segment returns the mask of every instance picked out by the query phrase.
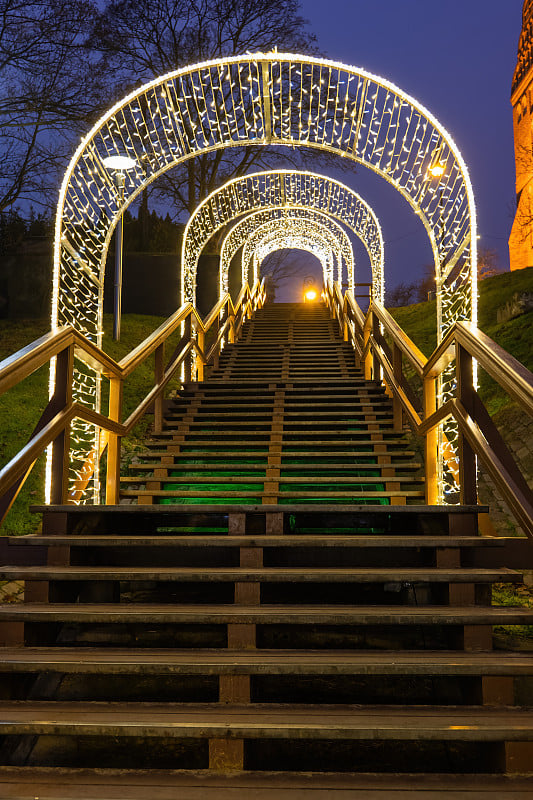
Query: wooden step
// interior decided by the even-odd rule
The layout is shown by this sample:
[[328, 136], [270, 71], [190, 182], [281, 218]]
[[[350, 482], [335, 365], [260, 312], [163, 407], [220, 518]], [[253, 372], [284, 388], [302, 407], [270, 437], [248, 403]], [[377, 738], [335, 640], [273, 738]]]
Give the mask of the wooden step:
[[359, 740], [476, 741], [480, 742], [533, 741], [533, 711], [511, 709], [483, 710], [478, 707], [413, 708], [344, 706], [289, 706], [269, 707], [253, 704], [218, 707], [212, 705], [140, 703], [129, 703], [0, 701], [0, 735], [129, 736], [184, 738], [297, 739]]
[[0, 672], [36, 672], [144, 674], [174, 674], [261, 675], [366, 675], [389, 676], [409, 675], [486, 676], [519, 676], [533, 674], [533, 654], [519, 653], [468, 653], [457, 651], [378, 651], [232, 650], [171, 650], [95, 648], [27, 647], [23, 648], [0, 648]]
[[126, 797], [130, 800], [177, 800], [270, 800], [384, 800], [484, 800], [488, 795], [496, 800], [527, 800], [533, 791], [532, 779], [526, 777], [495, 775], [419, 774], [415, 775], [346, 773], [234, 772], [223, 774], [205, 770], [189, 771], [76, 769], [70, 768], [0, 767], [0, 799], [11, 800], [122, 800]]
[[97, 547], [136, 546], [151, 547], [156, 546], [181, 548], [192, 547], [212, 547], [313, 548], [317, 547], [332, 548], [358, 548], [399, 549], [420, 548], [424, 549], [441, 548], [445, 549], [456, 548], [466, 549], [504, 547], [504, 539], [483, 537], [462, 537], [425, 535], [397, 535], [393, 536], [381, 535], [361, 536], [356, 534], [339, 536], [333, 532], [320, 535], [309, 534], [301, 535], [286, 534], [277, 536], [263, 534], [251, 536], [219, 535], [186, 534], [130, 535], [126, 533], [118, 533], [112, 536], [103, 534], [97, 535], [78, 534], [69, 536], [32, 534], [8, 538], [9, 545], [14, 546], [32, 545]]
[[360, 626], [373, 625], [438, 625], [451, 626], [474, 625], [533, 625], [533, 609], [528, 608], [479, 606], [408, 606], [284, 606], [190, 605], [184, 606], [145, 604], [102, 604], [28, 603], [24, 604], [0, 604], [0, 621], [46, 623], [50, 622], [79, 623], [157, 623], [222, 625], [228, 624]]
[[[399, 475], [386, 477], [378, 476], [355, 476], [347, 475], [340, 478], [336, 476], [313, 475], [311, 476], [281, 476], [276, 478], [280, 485], [305, 484], [309, 486], [319, 484], [323, 487], [331, 485], [339, 487], [350, 484], [356, 485], [367, 484], [373, 485], [390, 481], [406, 484], [420, 483], [424, 481], [424, 477], [415, 477]], [[241, 484], [257, 483], [261, 486], [264, 482], [263, 476], [213, 475], [207, 476], [176, 475], [172, 474], [161, 478], [155, 478], [151, 476], [124, 476], [120, 478], [122, 484], [140, 483], [149, 479], [152, 483], [193, 484], [206, 484], [210, 485], [225, 484]], [[171, 472], [180, 471], [174, 467]], [[326, 487], [320, 490], [326, 491]]]
[[309, 567], [263, 567], [254, 569], [246, 567], [148, 567], [130, 566], [126, 567], [108, 566], [0, 566], [0, 580], [95, 581], [154, 581], [177, 582], [273, 582], [306, 583], [310, 582], [331, 583], [465, 583], [522, 582], [522, 575], [508, 568], [492, 569], [477, 568], [471, 569], [466, 568], [452, 569], [437, 568], [329, 567], [325, 568]]

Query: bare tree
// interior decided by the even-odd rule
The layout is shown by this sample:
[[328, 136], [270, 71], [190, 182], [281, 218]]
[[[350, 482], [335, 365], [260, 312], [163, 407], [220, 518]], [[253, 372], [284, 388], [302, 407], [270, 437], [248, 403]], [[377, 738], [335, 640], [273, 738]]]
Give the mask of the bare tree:
[[[93, 46], [106, 57], [110, 72], [115, 81], [133, 86], [185, 65], [230, 55], [270, 50], [274, 47], [306, 53], [317, 52], [315, 36], [307, 31], [306, 22], [300, 14], [300, 0], [111, 0], [98, 18], [92, 39]], [[177, 218], [184, 211], [191, 213], [202, 199], [228, 179], [246, 174], [250, 170], [290, 164], [299, 166], [312, 160], [328, 161], [333, 157], [309, 151], [296, 153], [287, 149], [265, 148], [251, 144], [245, 147], [232, 148], [201, 154], [159, 179], [153, 190], [164, 200], [175, 208]]]
[[58, 181], [77, 135], [87, 128], [87, 120], [102, 101], [101, 71], [93, 60], [85, 43], [97, 9], [91, 0], [0, 0], [0, 150], [0, 211], [26, 201], [49, 208], [56, 202]]

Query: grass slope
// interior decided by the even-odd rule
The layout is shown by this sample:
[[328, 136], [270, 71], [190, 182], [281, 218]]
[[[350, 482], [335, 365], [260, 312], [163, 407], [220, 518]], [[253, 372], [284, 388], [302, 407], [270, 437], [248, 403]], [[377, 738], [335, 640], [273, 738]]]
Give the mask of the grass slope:
[[[533, 292], [533, 268], [512, 272], [508, 272], [483, 280], [479, 285], [479, 303], [478, 324], [479, 328], [533, 372], [533, 312], [526, 313], [521, 316], [504, 323], [497, 323], [497, 311], [509, 301], [516, 293]], [[410, 337], [426, 356], [430, 355], [436, 345], [436, 305], [435, 300], [403, 307], [390, 309], [391, 314]], [[488, 376], [480, 372], [480, 394], [492, 415], [510, 405], [510, 400]]]

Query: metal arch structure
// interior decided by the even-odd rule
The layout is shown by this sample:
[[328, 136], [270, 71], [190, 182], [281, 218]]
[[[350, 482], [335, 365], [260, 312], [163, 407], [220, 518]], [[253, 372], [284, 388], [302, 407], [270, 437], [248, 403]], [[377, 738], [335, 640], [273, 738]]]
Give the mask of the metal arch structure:
[[[123, 212], [143, 189], [164, 172], [196, 155], [236, 146], [306, 146], [346, 157], [374, 171], [402, 195], [422, 220], [432, 247], [436, 269], [438, 342], [455, 321], [477, 319], [476, 218], [473, 191], [466, 164], [450, 134], [422, 104], [387, 80], [361, 69], [322, 59], [295, 54], [274, 52], [250, 54], [208, 61], [173, 71], [141, 86], [115, 104], [83, 138], [68, 167], [61, 186], [56, 219], [52, 297], [52, 328], [69, 323], [92, 340], [101, 343], [102, 327], [103, 278], [106, 256], [112, 233]], [[73, 398], [92, 408], [99, 407], [99, 380], [90, 366], [76, 362]], [[81, 425], [72, 431], [78, 458], [72, 459], [75, 479], [90, 453], [98, 455], [98, 434]], [[135, 159], [135, 167], [125, 174], [123, 189], [117, 186], [111, 169], [104, 166], [103, 158], [119, 155]], [[453, 384], [450, 370], [444, 379], [438, 402], [442, 405], [452, 396]], [[97, 478], [92, 497], [97, 497]]]
[[333, 271], [335, 267], [339, 270], [342, 258], [340, 243], [332, 232], [318, 221], [306, 219], [304, 215], [299, 218], [289, 216], [282, 220], [266, 222], [250, 235], [243, 248], [241, 259], [243, 273], [253, 270], [253, 274], [259, 274], [259, 269], [262, 262], [267, 255], [281, 249], [298, 249], [307, 251], [315, 255], [319, 248], [327, 256], [320, 258], [323, 270], [323, 276], [325, 281], [334, 279]]
[[[280, 208], [271, 208], [263, 209], [247, 215], [238, 221], [230, 230], [222, 242], [220, 250], [220, 292], [228, 292], [229, 280], [229, 266], [234, 256], [259, 227], [270, 221], [277, 221], [277, 225], [285, 225], [289, 218], [313, 221], [327, 229], [337, 238], [337, 249], [340, 258], [344, 261], [351, 286], [353, 287], [355, 263], [352, 244], [344, 229], [333, 219], [327, 215], [317, 211], [300, 206], [287, 206]], [[242, 281], [246, 280], [249, 263], [242, 260]], [[338, 262], [339, 268], [336, 276], [340, 278], [342, 264]]]
[[316, 257], [320, 261], [324, 276], [332, 271], [333, 267], [334, 254], [328, 242], [320, 236], [318, 231], [313, 232], [309, 231], [305, 234], [297, 233], [280, 233], [279, 231], [265, 235], [264, 239], [259, 242], [253, 252], [252, 257], [254, 264], [254, 271], [259, 272], [262, 261], [270, 254], [282, 249], [297, 249], [305, 251]]
[[273, 208], [289, 206], [303, 206], [323, 212], [347, 226], [363, 243], [368, 253], [371, 266], [374, 297], [383, 302], [384, 296], [384, 244], [380, 224], [373, 210], [358, 194], [341, 182], [316, 173], [285, 169], [259, 172], [233, 179], [212, 192], [195, 210], [187, 223], [183, 237], [181, 263], [181, 280], [183, 299], [195, 302], [196, 286], [196, 273], [200, 254], [212, 236], [238, 217], [260, 208]]
[[[276, 238], [280, 241], [284, 239], [287, 243], [278, 249], [291, 249], [287, 237], [297, 238], [305, 243], [305, 237], [320, 237], [330, 248], [334, 258], [331, 263], [331, 267], [324, 275], [324, 280], [342, 280], [343, 261], [353, 281], [355, 266], [355, 260], [351, 243], [345, 231], [339, 226], [331, 221], [328, 217], [312, 210], [295, 208], [285, 210], [279, 221], [268, 222], [261, 226], [248, 238], [243, 247], [242, 256], [242, 275], [247, 274], [253, 262], [253, 275], [258, 274], [257, 268], [258, 263], [254, 258], [262, 246], [262, 240], [266, 238]], [[336, 265], [336, 276], [332, 273]]]

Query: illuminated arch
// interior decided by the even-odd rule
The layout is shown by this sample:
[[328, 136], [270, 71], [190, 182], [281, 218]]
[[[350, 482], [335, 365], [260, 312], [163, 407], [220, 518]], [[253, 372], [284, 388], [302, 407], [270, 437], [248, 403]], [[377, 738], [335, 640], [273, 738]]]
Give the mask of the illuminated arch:
[[292, 233], [282, 233], [278, 231], [265, 235], [264, 239], [259, 242], [251, 255], [254, 270], [259, 272], [262, 261], [270, 254], [282, 249], [296, 249], [308, 252], [319, 260], [324, 276], [332, 275], [334, 260], [334, 252], [329, 243], [322, 237], [318, 231], [309, 231], [305, 234], [296, 232]]
[[[328, 230], [336, 240], [336, 247], [339, 257], [337, 261], [337, 278], [341, 280], [342, 272], [342, 260], [346, 269], [351, 288], [353, 288], [355, 264], [352, 244], [344, 229], [326, 214], [300, 206], [285, 206], [281, 208], [263, 209], [247, 215], [238, 221], [230, 230], [222, 242], [220, 250], [220, 292], [228, 292], [229, 280], [229, 267], [233, 258], [240, 248], [247, 243], [257, 230], [266, 223], [276, 222], [278, 226], [287, 224], [287, 220], [294, 219], [307, 220]], [[243, 250], [242, 265], [242, 281], [248, 280], [249, 258], [245, 258]]]
[[300, 206], [326, 213], [347, 226], [363, 243], [368, 253], [371, 265], [374, 297], [383, 302], [384, 296], [384, 248], [382, 232], [376, 215], [367, 203], [355, 192], [343, 183], [320, 174], [310, 172], [284, 169], [259, 172], [233, 179], [212, 192], [197, 208], [190, 217], [183, 235], [181, 267], [181, 283], [185, 288], [183, 299], [195, 302], [197, 268], [200, 254], [212, 236], [240, 216], [260, 208], [274, 208], [292, 206]]
[[[437, 341], [456, 320], [477, 320], [476, 227], [474, 197], [466, 165], [450, 134], [427, 109], [392, 83], [358, 68], [308, 56], [276, 53], [252, 54], [210, 61], [174, 71], [143, 85], [117, 103], [100, 118], [80, 144], [67, 169], [60, 192], [55, 231], [52, 326], [70, 324], [100, 344], [102, 333], [103, 277], [107, 250], [116, 221], [137, 195], [158, 176], [195, 155], [229, 147], [254, 144], [284, 146], [304, 145], [349, 158], [378, 173], [408, 201], [425, 227], [434, 255], [437, 289]], [[77, 363], [73, 388], [74, 398], [94, 407], [99, 405], [99, 383], [89, 367]], [[136, 159], [136, 166], [126, 174], [123, 191], [116, 187], [111, 171], [103, 165], [103, 159], [114, 154]], [[95, 439], [85, 425], [73, 430], [72, 440], [81, 459], [95, 448]], [[441, 404], [452, 395], [451, 379], [446, 380], [439, 398]], [[182, 288], [190, 294], [189, 283]], [[76, 475], [76, 459], [71, 460]]]
[[342, 243], [326, 225], [315, 219], [306, 218], [305, 213], [294, 217], [288, 214], [281, 219], [267, 222], [255, 230], [245, 242], [241, 257], [243, 275], [251, 270], [255, 280], [259, 277], [259, 270], [262, 262], [267, 255], [281, 249], [302, 249], [315, 255], [319, 250], [323, 255], [319, 257], [323, 270], [323, 277], [325, 281], [335, 279], [334, 272], [335, 265], [339, 273], [342, 263]]

